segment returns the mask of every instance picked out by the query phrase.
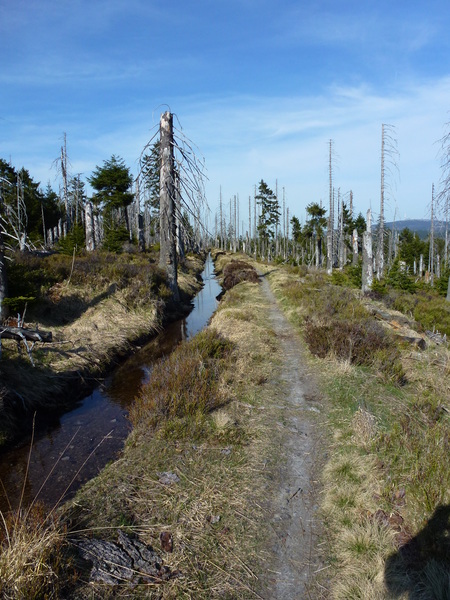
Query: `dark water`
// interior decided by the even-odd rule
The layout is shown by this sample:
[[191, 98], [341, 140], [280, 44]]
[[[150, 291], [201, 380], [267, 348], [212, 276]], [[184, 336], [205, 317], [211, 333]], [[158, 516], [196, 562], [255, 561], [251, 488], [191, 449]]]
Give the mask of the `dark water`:
[[[142, 384], [149, 381], [153, 362], [170, 353], [180, 341], [193, 336], [205, 327], [217, 306], [216, 296], [222, 291], [214, 276], [212, 259], [208, 256], [203, 274], [204, 287], [194, 299], [192, 311], [187, 318], [170, 324], [165, 330], [116, 369], [111, 376], [73, 409], [56, 419], [36, 437], [30, 451], [30, 443], [3, 453], [0, 458], [0, 509], [3, 513], [10, 508], [17, 508], [20, 504], [23, 491], [22, 506], [27, 506], [36, 497], [50, 506], [73, 494], [79, 486], [96, 475], [105, 465], [119, 454], [130, 428], [127, 418], [128, 407], [138, 392]], [[27, 474], [27, 463], [30, 456], [30, 461]]]

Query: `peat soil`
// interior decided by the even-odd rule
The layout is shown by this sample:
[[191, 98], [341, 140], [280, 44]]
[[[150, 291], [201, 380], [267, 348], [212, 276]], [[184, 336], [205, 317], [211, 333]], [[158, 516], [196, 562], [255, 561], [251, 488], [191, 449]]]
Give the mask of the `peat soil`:
[[281, 393], [276, 400], [279, 435], [279, 453], [282, 458], [278, 463], [267, 502], [267, 509], [272, 532], [267, 565], [266, 589], [262, 594], [265, 600], [296, 600], [323, 597], [317, 587], [316, 576], [322, 566], [317, 546], [320, 532], [320, 523], [317, 517], [319, 485], [316, 475], [323, 452], [320, 440], [318, 420], [323, 409], [320, 396], [314, 384], [314, 379], [302, 357], [302, 343], [294, 329], [279, 308], [266, 278], [261, 276], [262, 289], [270, 304], [269, 314], [270, 324], [280, 344], [280, 362], [279, 373]]

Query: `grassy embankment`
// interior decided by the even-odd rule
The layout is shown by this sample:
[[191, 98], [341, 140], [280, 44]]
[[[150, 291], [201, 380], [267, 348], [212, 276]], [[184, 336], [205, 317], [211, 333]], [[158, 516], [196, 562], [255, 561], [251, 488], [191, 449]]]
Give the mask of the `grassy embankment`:
[[[65, 592], [65, 597], [90, 598], [253, 598], [266, 586], [258, 576], [264, 568], [271, 577], [265, 549], [271, 534], [265, 501], [279, 464], [283, 428], [278, 426], [282, 390], [278, 379], [277, 340], [267, 325], [267, 306], [256, 284], [242, 283], [227, 293], [208, 331], [181, 347], [155, 369], [154, 378], [131, 413], [134, 428], [121, 459], [108, 467], [63, 509], [61, 519], [36, 517], [35, 512], [10, 528], [0, 560], [1, 582], [23, 584], [26, 598], [57, 598], [61, 587], [75, 585], [76, 593]], [[329, 564], [323, 584], [333, 598], [407, 598], [410, 592], [426, 599], [431, 585], [445, 598], [444, 544], [448, 542], [448, 406], [448, 352], [435, 346], [422, 353], [395, 346], [374, 324], [350, 292], [327, 284], [326, 278], [318, 276], [299, 277], [298, 271], [282, 268], [269, 276], [290, 319], [322, 358], [310, 357], [311, 369], [319, 372], [330, 403], [327, 411], [318, 416], [330, 438], [329, 459], [325, 469], [322, 509], [324, 520], [324, 555]], [[161, 552], [165, 563], [182, 575], [164, 583], [142, 584], [132, 589], [125, 582], [115, 588], [86, 583], [87, 576], [76, 560], [68, 567], [71, 550], [67, 535], [116, 539], [118, 527], [135, 534]], [[160, 550], [159, 534], [168, 530], [174, 537], [174, 552], [166, 554]], [[179, 478], [173, 485], [162, 484], [159, 476], [169, 471]], [[438, 505], [447, 505], [447, 510], [426, 525]], [[52, 539], [51, 544], [30, 544], [37, 529], [39, 539]], [[311, 598], [319, 598], [319, 586], [311, 591]], [[408, 551], [397, 553], [399, 544]]]
[[[57, 253], [49, 256], [17, 255], [8, 269], [10, 296], [16, 298], [10, 309], [13, 316], [26, 310], [25, 318], [28, 327], [52, 331], [54, 341], [50, 344], [37, 344], [33, 351], [36, 367], [32, 367], [26, 353], [19, 354], [16, 342], [2, 339], [2, 359], [0, 363], [0, 443], [7, 441], [15, 434], [26, 413], [40, 410], [60, 408], [67, 400], [72, 401], [77, 393], [89, 387], [121, 358], [131, 352], [133, 345], [159, 331], [163, 319], [171, 316], [172, 307], [166, 303], [170, 294], [166, 285], [164, 273], [157, 268], [157, 253], [128, 253], [119, 255], [101, 252], [74, 258]], [[201, 285], [197, 278], [203, 266], [200, 257], [189, 257], [180, 272], [180, 286], [186, 304]]]
[[[0, 573], [4, 582], [16, 581], [8, 565], [19, 565], [24, 576], [20, 579], [27, 598], [57, 598], [59, 593], [68, 598], [188, 598], [205, 599], [257, 598], [267, 583], [261, 577], [271, 578], [266, 547], [273, 533], [268, 522], [267, 499], [271, 481], [276, 479], [283, 429], [277, 423], [280, 419], [280, 384], [277, 373], [277, 339], [267, 325], [267, 306], [257, 283], [244, 282], [227, 292], [209, 328], [191, 341], [181, 344], [173, 354], [155, 367], [150, 384], [144, 389], [131, 412], [133, 427], [122, 456], [82, 489], [71, 503], [61, 509], [58, 520], [51, 518], [43, 523], [41, 535], [56, 528], [59, 547], [56, 554], [45, 548], [29, 557], [22, 546], [21, 560], [11, 561], [16, 537], [12, 531], [8, 563], [0, 558]], [[164, 563], [180, 574], [166, 582], [142, 583], [132, 588], [126, 581], [114, 587], [87, 583], [88, 573], [73, 555], [67, 538], [92, 536], [115, 540], [119, 528], [151, 545], [162, 555]], [[169, 531], [174, 540], [173, 553], [162, 551], [159, 535]], [[178, 478], [172, 485], [162, 483], [160, 474], [170, 472]], [[30, 592], [37, 581], [40, 585], [40, 595]], [[40, 572], [33, 571], [32, 564], [42, 565]]]
[[[358, 292], [330, 284], [330, 279], [323, 275], [307, 275], [299, 269], [285, 268], [270, 275], [271, 283], [289, 318], [302, 334], [314, 355], [310, 358], [312, 367], [320, 376], [330, 407], [323, 426], [329, 437], [329, 458], [323, 473], [324, 490], [321, 509], [325, 524], [323, 545], [329, 566], [326, 585], [330, 587], [330, 597], [337, 599], [379, 600], [386, 598], [445, 599], [450, 588], [450, 491], [449, 442], [450, 355], [448, 349], [429, 342], [425, 352], [399, 343], [363, 308]], [[426, 308], [420, 298], [412, 301], [426, 320]], [[447, 319], [449, 310], [442, 301], [438, 308]], [[445, 331], [445, 323], [435, 321], [437, 330]]]

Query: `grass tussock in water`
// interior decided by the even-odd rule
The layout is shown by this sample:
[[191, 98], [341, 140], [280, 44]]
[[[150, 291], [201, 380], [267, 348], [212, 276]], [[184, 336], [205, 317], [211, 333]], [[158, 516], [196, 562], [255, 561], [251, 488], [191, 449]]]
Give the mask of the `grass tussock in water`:
[[353, 291], [331, 285], [324, 274], [310, 274], [301, 280], [284, 270], [271, 274], [272, 283], [289, 317], [303, 335], [314, 355], [311, 359], [312, 368], [322, 373], [322, 384], [330, 402], [324, 427], [330, 441], [329, 456], [322, 477], [324, 488], [321, 509], [325, 524], [324, 539], [329, 569], [324, 583], [333, 599], [383, 600], [389, 598], [424, 600], [448, 597], [450, 565], [450, 470], [447, 463], [450, 450], [450, 426], [448, 400], [450, 396], [450, 356], [447, 347], [432, 345], [421, 353], [397, 344], [368, 318], [366, 311]]

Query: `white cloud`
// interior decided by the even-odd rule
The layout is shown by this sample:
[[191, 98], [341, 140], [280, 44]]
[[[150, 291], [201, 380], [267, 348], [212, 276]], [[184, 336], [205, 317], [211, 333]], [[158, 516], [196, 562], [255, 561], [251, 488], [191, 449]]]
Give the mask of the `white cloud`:
[[302, 212], [308, 202], [327, 199], [328, 187], [327, 160], [327, 141], [332, 137], [338, 157], [335, 172], [335, 185], [344, 193], [353, 188], [357, 208], [365, 212], [370, 202], [375, 212], [379, 206], [381, 125], [387, 123], [395, 124], [400, 154], [399, 167], [400, 179], [392, 182], [392, 196], [387, 205], [393, 218], [395, 210], [417, 217], [426, 217], [432, 181], [437, 182], [440, 176], [435, 143], [442, 135], [444, 123], [448, 120], [448, 99], [450, 95], [450, 77], [434, 82], [429, 81], [405, 89], [390, 96], [377, 95], [366, 88], [342, 88], [331, 90], [328, 96], [305, 98], [271, 98], [263, 100], [246, 97], [230, 99], [228, 107], [221, 101], [217, 107], [211, 102], [192, 114], [187, 106], [189, 129], [205, 154], [209, 165], [210, 183], [206, 186], [212, 203], [216, 202], [220, 183], [225, 197], [239, 193], [245, 197], [253, 192], [253, 185], [263, 178], [273, 187], [277, 178], [280, 185], [286, 187], [294, 212]]

